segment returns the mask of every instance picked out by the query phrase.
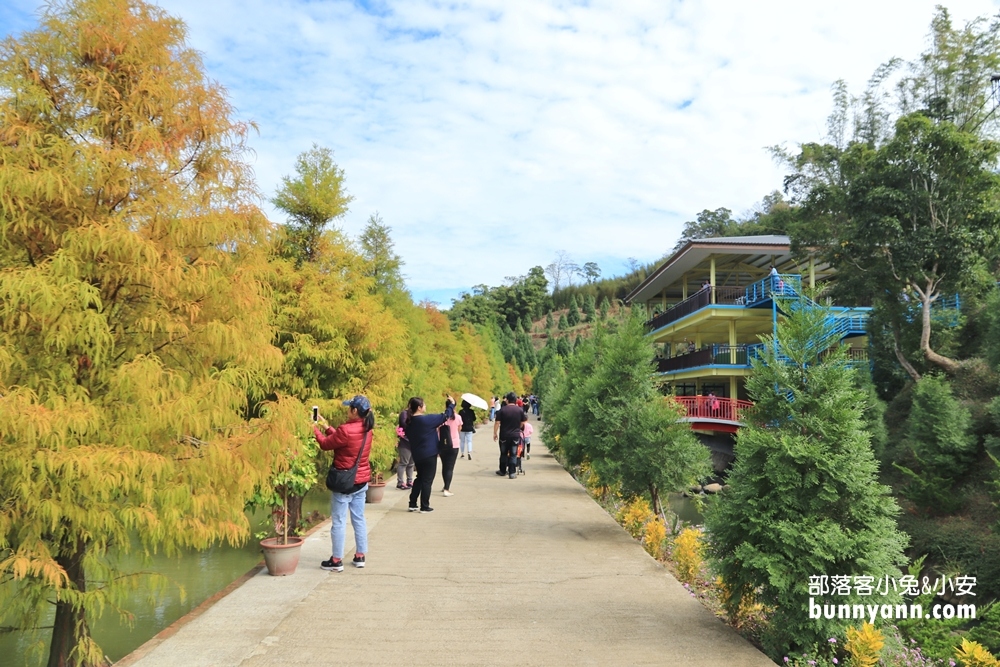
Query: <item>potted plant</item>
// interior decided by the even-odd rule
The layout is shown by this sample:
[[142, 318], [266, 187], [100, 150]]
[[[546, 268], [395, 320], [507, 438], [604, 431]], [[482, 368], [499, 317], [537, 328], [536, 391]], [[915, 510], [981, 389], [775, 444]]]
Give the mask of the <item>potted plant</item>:
[[248, 510], [265, 507], [270, 509], [271, 531], [258, 534], [268, 573], [275, 576], [282, 576], [294, 573], [299, 559], [301, 546], [305, 539], [298, 535], [298, 519], [302, 496], [315, 485], [317, 478], [315, 459], [318, 447], [313, 436], [300, 433], [297, 437], [298, 452], [287, 451], [288, 458], [283, 463], [282, 469], [273, 476], [269, 490], [259, 489], [247, 503]]
[[390, 435], [383, 429], [376, 429], [369, 457], [369, 461], [372, 477], [366, 493], [366, 503], [378, 503], [382, 501], [386, 484], [384, 480], [384, 473], [390, 470], [395, 460], [394, 432]]

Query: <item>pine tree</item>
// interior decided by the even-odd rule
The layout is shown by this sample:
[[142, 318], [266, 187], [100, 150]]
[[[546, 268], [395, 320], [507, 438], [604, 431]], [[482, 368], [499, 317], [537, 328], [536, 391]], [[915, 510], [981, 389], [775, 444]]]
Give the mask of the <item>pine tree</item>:
[[584, 300], [583, 311], [586, 317], [586, 322], [593, 322], [596, 316], [595, 300], [593, 294], [587, 294]]
[[[774, 659], [797, 647], [809, 647], [841, 633], [849, 621], [808, 618], [809, 577], [825, 575], [865, 575], [898, 577], [906, 538], [896, 528], [895, 517], [899, 510], [888, 488], [878, 483], [878, 469], [863, 422], [866, 394], [859, 391], [838, 339], [827, 329], [828, 313], [822, 309], [800, 308], [797, 303], [785, 303], [782, 310], [791, 314], [778, 324], [777, 339], [765, 336], [763, 360], [756, 361], [746, 387], [756, 406], [747, 424], [738, 431], [736, 449], [739, 453], [729, 477], [729, 487], [710, 508], [706, 520], [714, 566], [730, 592], [726, 608], [733, 615], [744, 600], [752, 598], [773, 610], [764, 638], [765, 648]], [[838, 604], [873, 603], [874, 598], [852, 595], [835, 598]], [[894, 602], [893, 595], [878, 602]]]
[[610, 304], [608, 299], [605, 295], [602, 299], [600, 303], [599, 310], [600, 320], [606, 320], [610, 311]]
[[402, 259], [394, 252], [394, 243], [391, 237], [391, 229], [376, 211], [368, 219], [358, 240], [365, 263], [364, 274], [372, 279], [371, 293], [388, 297], [392, 297], [405, 291], [406, 287], [401, 273]]
[[90, 624], [108, 607], [127, 617], [119, 607], [124, 592], [140, 580], [106, 557], [108, 550], [175, 553], [182, 548], [205, 548], [217, 542], [242, 543], [250, 532], [243, 505], [256, 488], [265, 488], [297, 444], [293, 426], [306, 412], [293, 398], [259, 405], [283, 360], [273, 341], [263, 242], [273, 231], [252, 201], [257, 197], [245, 156], [248, 125], [233, 120], [225, 92], [205, 76], [198, 55], [184, 44], [184, 26], [158, 7], [135, 0], [82, 0], [49, 4], [38, 29], [5, 40], [0, 48], [0, 317], [0, 549], [0, 625], [34, 629], [54, 605], [49, 665], [104, 665], [104, 653], [90, 636]]
[[580, 314], [579, 309], [575, 295], [572, 295], [570, 301], [568, 311], [566, 315], [568, 325], [571, 327], [577, 326], [580, 322]]
[[908, 483], [903, 493], [921, 508], [943, 512], [955, 511], [960, 505], [961, 499], [954, 491], [954, 485], [967, 471], [974, 459], [976, 451], [976, 438], [970, 433], [971, 415], [955, 398], [946, 378], [925, 374], [913, 389], [912, 404], [907, 425], [909, 454], [913, 461], [906, 467], [894, 463], [895, 467], [907, 476]]
[[565, 336], [558, 338], [556, 345], [556, 349], [559, 355], [565, 358], [569, 358], [572, 354], [572, 349], [569, 342], [568, 338]]
[[550, 330], [553, 328], [554, 324], [552, 315], [551, 311], [546, 313], [545, 322], [545, 329]]
[[564, 331], [569, 328], [568, 320], [565, 314], [560, 314], [558, 322], [558, 331]]
[[530, 319], [526, 316], [521, 318], [520, 324], [522, 331], [526, 334], [531, 334], [532, 330], [532, 323]]

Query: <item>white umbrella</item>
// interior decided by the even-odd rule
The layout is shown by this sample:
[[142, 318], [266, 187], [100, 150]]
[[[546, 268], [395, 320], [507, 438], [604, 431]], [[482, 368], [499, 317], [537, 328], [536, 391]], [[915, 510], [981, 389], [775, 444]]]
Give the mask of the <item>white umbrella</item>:
[[486, 401], [480, 397], [474, 394], [470, 393], [465, 393], [461, 395], [461, 399], [467, 402], [473, 406], [484, 410], [488, 410], [488, 405]]

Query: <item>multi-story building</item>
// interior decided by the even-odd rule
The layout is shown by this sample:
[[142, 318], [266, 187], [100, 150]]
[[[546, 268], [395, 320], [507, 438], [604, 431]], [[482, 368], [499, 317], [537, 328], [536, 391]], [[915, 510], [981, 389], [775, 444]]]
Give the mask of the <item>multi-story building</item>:
[[[833, 276], [832, 268], [811, 256], [804, 261], [793, 257], [788, 236], [749, 236], [691, 240], [669, 257], [625, 298], [628, 303], [643, 305], [647, 309], [649, 334], [659, 350], [658, 372], [666, 381], [665, 387], [684, 405], [690, 425], [716, 455], [716, 466], [723, 465], [732, 454], [733, 435], [741, 425], [740, 411], [751, 405], [745, 390], [745, 379], [751, 372], [751, 360], [761, 351], [761, 334], [777, 335], [777, 322], [783, 315], [779, 301], [781, 297], [793, 298], [807, 307], [814, 303], [803, 294], [803, 287], [816, 288]], [[867, 364], [868, 346], [866, 329], [869, 309], [829, 306], [831, 326], [850, 347], [850, 359]]]

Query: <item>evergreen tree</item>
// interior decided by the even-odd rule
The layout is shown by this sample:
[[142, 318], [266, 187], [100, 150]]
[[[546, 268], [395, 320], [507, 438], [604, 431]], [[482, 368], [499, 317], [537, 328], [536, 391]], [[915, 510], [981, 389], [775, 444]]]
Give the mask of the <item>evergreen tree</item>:
[[971, 413], [956, 400], [946, 379], [938, 376], [926, 375], [913, 388], [912, 404], [907, 424], [909, 453], [914, 462], [908, 467], [893, 464], [909, 479], [904, 494], [920, 507], [941, 512], [949, 512], [958, 509], [961, 499], [954, 491], [955, 484], [967, 471], [976, 454], [976, 438], [970, 433]]
[[554, 323], [551, 311], [546, 313], [545, 322], [545, 329], [550, 330], [554, 327]]
[[530, 334], [532, 331], [532, 323], [528, 316], [523, 316], [520, 321], [521, 330], [526, 334]]
[[572, 350], [567, 336], [563, 336], [557, 339], [556, 348], [559, 355], [565, 358], [572, 356]]
[[571, 297], [568, 311], [566, 316], [568, 325], [572, 328], [580, 323], [580, 313], [575, 295]]
[[[802, 308], [796, 303], [784, 303], [781, 308], [790, 315], [778, 323], [777, 338], [765, 336], [763, 359], [753, 361], [753, 373], [747, 380], [747, 392], [757, 404], [746, 425], [738, 431], [736, 449], [739, 453], [729, 477], [729, 488], [721, 494], [706, 516], [712, 561], [730, 593], [725, 607], [734, 616], [743, 601], [754, 598], [773, 611], [762, 640], [769, 655], [777, 660], [795, 647], [810, 647], [842, 633], [849, 620], [810, 619], [807, 613], [810, 577], [824, 575], [862, 575], [899, 577], [906, 537], [896, 529], [895, 516], [899, 510], [888, 488], [878, 483], [878, 468], [864, 427], [865, 393], [859, 391], [838, 339], [827, 328], [829, 313], [819, 308]], [[838, 604], [874, 603], [874, 599], [854, 594], [835, 598]], [[894, 603], [894, 593], [878, 602]]]
[[564, 331], [569, 328], [568, 320], [565, 314], [560, 314], [558, 322], [558, 331]]
[[608, 298], [604, 297], [600, 302], [599, 311], [600, 318], [602, 321], [607, 319], [608, 315], [610, 311], [610, 304]]
[[359, 238], [359, 243], [365, 263], [364, 274], [372, 279], [371, 293], [383, 295], [385, 297], [405, 292], [405, 284], [401, 273], [402, 259], [394, 251], [394, 243], [391, 237], [391, 229], [376, 211], [369, 217]]
[[499, 331], [499, 337], [498, 342], [505, 361], [509, 362], [513, 359], [516, 346], [516, 340], [513, 332], [506, 322], [502, 322]]
[[605, 484], [621, 486], [623, 493], [631, 495], [648, 495], [656, 512], [662, 514], [662, 494], [683, 489], [711, 471], [708, 449], [698, 442], [688, 424], [681, 421], [679, 407], [661, 395], [652, 367], [652, 348], [641, 317], [631, 317], [613, 330], [598, 329], [592, 338], [577, 337], [577, 349], [568, 365], [564, 389], [547, 402], [547, 420], [555, 409], [558, 429], [562, 430], [560, 444], [571, 463], [589, 461], [593, 470]]
[[595, 300], [593, 294], [587, 294], [584, 300], [583, 311], [586, 317], [586, 322], [592, 322], [595, 320], [596, 314]]
[[348, 205], [353, 198], [345, 193], [343, 186], [344, 172], [333, 160], [333, 152], [329, 149], [314, 144], [312, 148], [298, 156], [295, 167], [296, 177], [283, 177], [281, 185], [272, 201], [275, 206], [289, 215], [288, 234], [299, 254], [298, 261], [315, 261], [320, 251], [319, 243], [325, 229], [330, 222], [346, 214]]

